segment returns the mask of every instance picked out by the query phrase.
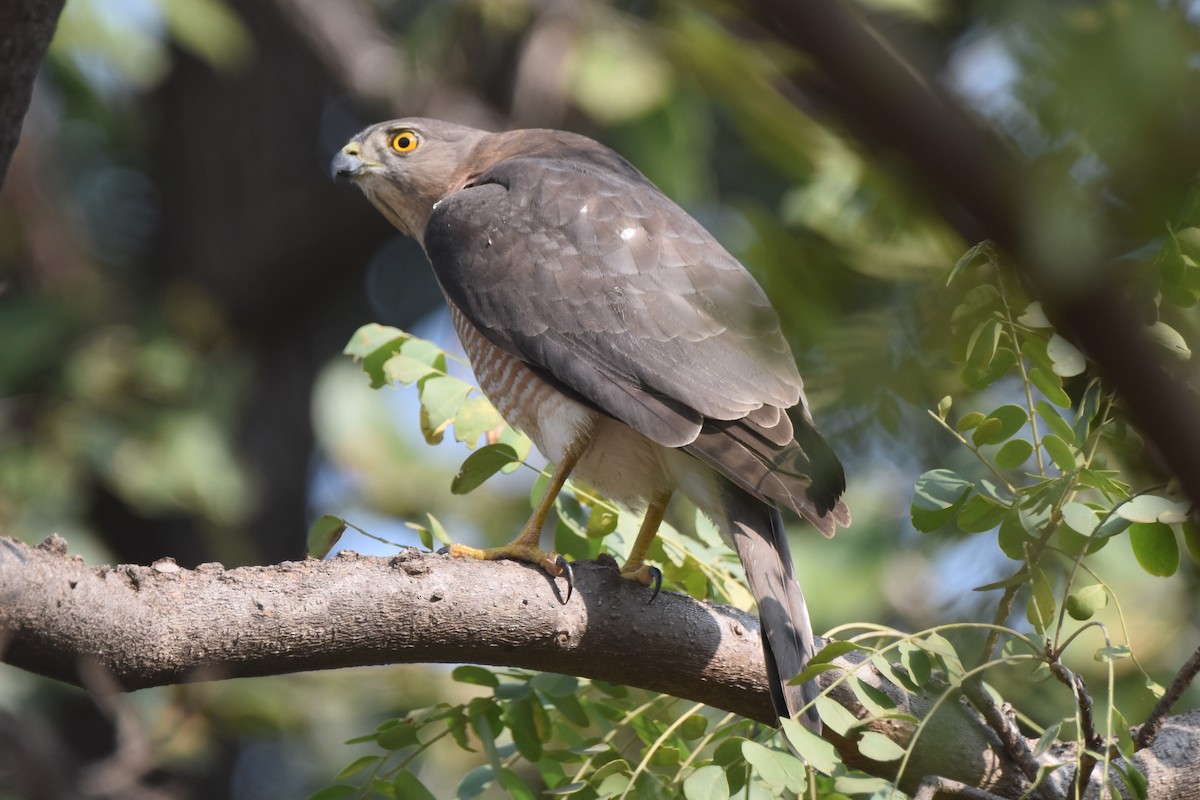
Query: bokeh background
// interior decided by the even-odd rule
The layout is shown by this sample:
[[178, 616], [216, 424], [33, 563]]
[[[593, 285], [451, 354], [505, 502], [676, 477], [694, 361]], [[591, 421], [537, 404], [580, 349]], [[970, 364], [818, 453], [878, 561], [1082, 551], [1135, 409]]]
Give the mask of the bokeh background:
[[[909, 630], [956, 619], [988, 618], [996, 596], [969, 590], [1003, 575], [993, 536], [933, 538], [914, 533], [907, 516], [914, 479], [924, 470], [969, 460], [927, 415], [943, 396], [961, 392], [948, 347], [950, 313], [962, 294], [943, 279], [969, 245], [905, 161], [846, 134], [830, 85], [737, 8], [718, 3], [489, 0], [69, 0], [0, 197], [0, 533], [35, 542], [57, 531], [90, 563], [146, 563], [168, 555], [183, 563], [264, 564], [303, 557], [308, 522], [330, 512], [405, 546], [418, 543], [404, 524], [432, 511], [458, 540], [507, 540], [527, 513], [529, 473], [506, 476], [465, 499], [450, 496], [449, 480], [466, 451], [421, 441], [414, 390], [371, 391], [362, 372], [339, 353], [355, 328], [375, 320], [454, 346], [439, 293], [417, 244], [399, 237], [355, 190], [329, 182], [328, 159], [357, 129], [389, 117], [428, 115], [486, 128], [557, 127], [585, 133], [617, 149], [711, 229], [759, 278], [784, 318], [818, 421], [846, 462], [856, 526], [829, 545], [797, 530], [794, 548], [818, 630], [861, 619]], [[357, 753], [342, 743], [389, 715], [468, 691], [439, 667], [409, 666], [201, 684], [144, 691], [101, 705], [84, 694], [0, 665], [0, 798], [296, 798], [322, 786]], [[873, 24], [917, 69], [944, 85], [1023, 154], [1083, 188], [1135, 174], [1134, 196], [1172, 168], [1171, 147], [1199, 108], [1197, 6], [1184, 2], [1008, 3], [868, 0], [861, 5]], [[1191, 648], [1195, 566], [1168, 580], [1140, 579], [1128, 612], [1142, 662], [1163, 682]], [[449, 747], [427, 774], [448, 793], [474, 761]], [[1133, 677], [1121, 696], [1135, 717], [1154, 701]], [[349, 535], [340, 546], [385, 553], [384, 545]], [[1192, 339], [1197, 318], [1183, 309], [1172, 324]], [[1067, 709], [1047, 692], [1048, 718]], [[1110, 554], [1117, 574], [1128, 549]]]

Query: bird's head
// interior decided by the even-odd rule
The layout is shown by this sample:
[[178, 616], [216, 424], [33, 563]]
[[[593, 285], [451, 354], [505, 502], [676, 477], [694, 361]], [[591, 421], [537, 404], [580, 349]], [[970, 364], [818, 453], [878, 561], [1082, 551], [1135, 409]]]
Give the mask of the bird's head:
[[420, 241], [435, 202], [465, 185], [471, 178], [470, 157], [480, 141], [491, 135], [483, 131], [438, 120], [411, 118], [378, 123], [362, 131], [351, 139], [332, 159], [331, 170], [334, 180], [356, 183], [367, 197], [397, 228]]

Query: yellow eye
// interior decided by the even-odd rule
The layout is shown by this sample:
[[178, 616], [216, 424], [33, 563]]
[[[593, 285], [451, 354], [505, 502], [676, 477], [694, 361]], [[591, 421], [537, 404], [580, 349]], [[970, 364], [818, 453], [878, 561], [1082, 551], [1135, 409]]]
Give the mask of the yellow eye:
[[401, 130], [392, 135], [390, 145], [393, 150], [399, 153], [407, 153], [413, 151], [418, 146], [418, 139], [416, 134], [410, 130]]

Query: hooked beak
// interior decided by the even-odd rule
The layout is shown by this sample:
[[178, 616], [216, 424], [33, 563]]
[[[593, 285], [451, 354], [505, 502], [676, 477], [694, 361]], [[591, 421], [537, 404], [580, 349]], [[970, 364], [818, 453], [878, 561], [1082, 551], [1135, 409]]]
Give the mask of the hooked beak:
[[334, 181], [340, 183], [350, 183], [361, 174], [367, 168], [367, 164], [361, 159], [359, 145], [353, 142], [348, 144], [335, 155], [331, 163], [331, 176]]

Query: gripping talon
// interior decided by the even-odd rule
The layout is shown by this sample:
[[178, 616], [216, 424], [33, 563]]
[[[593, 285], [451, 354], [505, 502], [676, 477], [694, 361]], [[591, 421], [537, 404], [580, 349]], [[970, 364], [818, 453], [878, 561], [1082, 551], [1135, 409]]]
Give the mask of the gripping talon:
[[562, 570], [567, 582], [568, 588], [564, 604], [570, 601], [573, 591], [574, 580], [573, 573], [573, 569], [571, 563], [560, 554], [555, 560], [555, 566]]
[[652, 594], [647, 604], [652, 603], [659, 594], [662, 586], [663, 578], [661, 570], [656, 567], [650, 566], [648, 568], [651, 575], [651, 580], [653, 588]]

